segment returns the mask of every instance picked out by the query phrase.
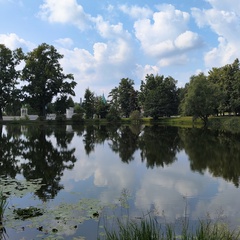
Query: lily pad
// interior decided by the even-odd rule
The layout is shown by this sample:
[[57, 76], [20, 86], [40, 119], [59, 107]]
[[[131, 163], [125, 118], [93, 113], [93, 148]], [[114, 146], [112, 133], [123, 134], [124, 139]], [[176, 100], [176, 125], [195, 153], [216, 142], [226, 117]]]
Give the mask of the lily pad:
[[18, 208], [13, 211], [17, 216], [16, 217], [17, 219], [21, 219], [24, 220], [30, 218], [39, 216], [43, 215], [43, 210], [39, 208], [33, 207], [30, 207], [26, 208]]

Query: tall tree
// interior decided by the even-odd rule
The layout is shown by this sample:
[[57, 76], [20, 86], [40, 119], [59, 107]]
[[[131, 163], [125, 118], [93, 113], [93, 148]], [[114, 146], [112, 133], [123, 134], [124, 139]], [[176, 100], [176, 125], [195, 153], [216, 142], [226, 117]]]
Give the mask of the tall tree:
[[222, 67], [218, 68], [213, 68], [213, 69], [209, 71], [209, 74], [208, 79], [217, 86], [221, 94], [221, 98], [220, 98], [218, 107], [218, 111], [223, 114], [226, 112], [230, 112], [228, 113], [234, 112], [239, 115], [240, 111], [240, 64], [238, 59], [235, 59], [233, 63], [232, 64], [228, 64]]
[[22, 71], [22, 79], [28, 83], [22, 88], [25, 93], [25, 99], [32, 107], [38, 111], [39, 116], [46, 117], [46, 108], [47, 104], [51, 103], [54, 96], [63, 95], [75, 95], [74, 90], [76, 83], [72, 74], [64, 74], [63, 69], [58, 61], [64, 57], [58, 53], [54, 46], [43, 43], [36, 48], [31, 52], [29, 52], [25, 58], [25, 66]]
[[97, 115], [101, 118], [106, 118], [107, 112], [108, 114], [109, 106], [109, 105], [106, 100], [104, 96], [104, 95], [100, 96], [95, 97], [95, 111]]
[[87, 88], [85, 91], [84, 98], [83, 107], [85, 111], [86, 117], [88, 119], [92, 119], [94, 114], [94, 106], [95, 102], [94, 93], [89, 90], [91, 89]]
[[16, 66], [20, 63], [21, 59], [23, 56], [22, 51], [21, 49], [17, 49], [13, 51], [8, 48], [4, 45], [0, 43], [0, 120], [4, 119], [3, 118], [2, 115], [3, 115], [2, 111], [7, 105], [11, 104], [16, 100], [19, 98], [19, 93], [20, 95], [19, 89], [16, 87], [18, 83], [17, 80], [19, 76], [20, 72], [16, 70]]
[[120, 112], [122, 116], [129, 117], [131, 112], [135, 110], [139, 109], [138, 102], [138, 93], [134, 88], [134, 81], [128, 78], [122, 78], [120, 82], [118, 87], [116, 87], [110, 91], [109, 96], [111, 98], [110, 103], [111, 107], [115, 108], [116, 109]]
[[110, 91], [108, 96], [110, 99], [110, 104], [111, 108], [113, 108], [117, 110], [121, 109], [120, 108], [119, 99], [119, 94], [118, 87], [113, 88], [111, 91]]
[[74, 102], [72, 98], [70, 97], [64, 96], [60, 96], [62, 97], [58, 97], [55, 102], [54, 106], [55, 108], [55, 112], [58, 114], [64, 114], [66, 113], [66, 109], [68, 109], [70, 107], [74, 107]]
[[176, 86], [177, 81], [171, 77], [167, 77], [156, 75], [151, 74], [146, 76], [145, 81], [141, 82], [139, 99], [141, 103], [143, 109], [146, 116], [150, 116], [156, 119], [161, 116], [169, 116], [177, 114], [178, 108], [178, 92]]
[[119, 100], [120, 108], [122, 113], [125, 117], [129, 117], [130, 113], [135, 110], [138, 109], [138, 94], [136, 90], [135, 92], [134, 85], [134, 81], [128, 78], [122, 78], [119, 84], [118, 90], [119, 94]]
[[190, 82], [189, 86], [182, 105], [183, 110], [182, 108], [184, 114], [193, 116], [193, 119], [200, 118], [204, 123], [204, 125], [207, 125], [208, 119], [209, 116], [215, 113], [216, 113], [216, 108], [218, 104], [219, 94], [218, 90], [215, 85], [211, 83], [203, 73], [200, 73], [200, 74], [192, 76]]

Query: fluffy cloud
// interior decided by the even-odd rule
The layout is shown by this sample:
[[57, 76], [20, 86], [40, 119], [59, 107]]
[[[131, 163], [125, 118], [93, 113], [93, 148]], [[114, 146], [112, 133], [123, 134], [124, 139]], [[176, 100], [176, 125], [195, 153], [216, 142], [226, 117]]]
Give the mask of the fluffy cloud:
[[12, 33], [8, 34], [0, 34], [0, 43], [3, 44], [10, 49], [13, 50], [20, 47], [27, 51], [32, 50], [35, 46], [34, 44], [21, 38], [17, 35], [15, 33]]
[[135, 5], [135, 6], [134, 6], [123, 5], [119, 6], [119, 9], [124, 13], [135, 19], [139, 19], [146, 18], [150, 17], [152, 14], [152, 10], [147, 7], [140, 7]]
[[187, 12], [183, 12], [179, 10], [175, 9], [175, 7], [171, 5], [162, 5], [158, 6], [159, 12], [154, 12], [152, 20], [147, 18], [136, 21], [134, 25], [136, 38], [140, 41], [142, 48], [147, 55], [158, 58], [166, 58], [170, 57], [174, 55], [178, 55], [191, 49], [198, 48], [203, 44], [200, 38], [197, 33], [192, 32], [188, 30], [188, 24], [190, 16]]
[[111, 88], [115, 87], [119, 82], [126, 72], [131, 72], [134, 66], [133, 55], [133, 51], [131, 47], [131, 43], [118, 37], [115, 41], [102, 42], [98, 42], [93, 45], [92, 53], [84, 49], [76, 48], [72, 49], [60, 48], [59, 50], [64, 56], [61, 63], [65, 71], [73, 73], [78, 84], [76, 88], [76, 94], [83, 97], [86, 88], [90, 87], [90, 90], [98, 94], [106, 93], [110, 92]]
[[63, 47], [70, 48], [73, 44], [73, 40], [69, 38], [63, 38], [59, 39], [55, 41], [56, 43], [61, 45]]
[[205, 0], [208, 2], [214, 7], [212, 8], [218, 9], [218, 10], [238, 12], [239, 14], [240, 10], [240, 5], [238, 0], [230, 0], [232, 1], [226, 0]]
[[226, 0], [208, 0], [212, 7], [209, 9], [203, 9], [203, 10], [196, 8], [192, 8], [192, 14], [195, 20], [199, 27], [210, 27], [211, 30], [218, 35], [218, 46], [211, 49], [205, 55], [205, 63], [207, 67], [216, 66], [221, 66], [231, 62], [236, 58], [239, 57], [240, 52], [239, 41], [238, 37], [240, 34], [240, 15], [239, 13], [240, 9], [240, 5], [238, 0], [230, 2]]
[[136, 70], [135, 74], [139, 79], [144, 80], [147, 74], [151, 74], [156, 75], [160, 72], [160, 68], [158, 66], [150, 65], [149, 64], [144, 66], [137, 64], [136, 66]]
[[215, 47], [205, 54], [204, 58], [206, 66], [209, 67], [215, 66], [216, 67], [220, 67], [229, 63], [233, 62], [235, 58], [239, 57], [240, 50], [239, 47], [232, 42], [231, 41], [229, 42], [223, 37], [219, 37], [218, 39], [219, 43], [218, 47]]
[[97, 32], [99, 33], [101, 37], [108, 39], [113, 39], [120, 38], [128, 40], [130, 40], [131, 36], [128, 32], [129, 31], [124, 30], [123, 25], [122, 23], [115, 24], [111, 24], [107, 21], [104, 20], [102, 16], [99, 16], [93, 20], [95, 23]]
[[44, 4], [41, 5], [40, 8], [39, 16], [43, 19], [48, 21], [52, 23], [69, 23], [75, 25], [80, 29], [83, 30], [89, 27], [89, 26], [91, 22], [91, 17], [85, 13], [82, 6], [78, 4], [76, 0], [63, 0], [59, 1], [55, 0], [44, 0]]

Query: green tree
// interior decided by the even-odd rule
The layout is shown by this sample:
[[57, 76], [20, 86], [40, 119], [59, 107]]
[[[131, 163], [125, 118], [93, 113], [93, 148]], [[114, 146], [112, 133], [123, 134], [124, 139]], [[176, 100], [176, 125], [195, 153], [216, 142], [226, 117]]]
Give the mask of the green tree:
[[200, 74], [192, 76], [190, 82], [189, 86], [182, 105], [183, 110], [182, 108], [184, 114], [193, 116], [193, 119], [200, 118], [204, 123], [204, 125], [207, 125], [208, 119], [209, 116], [215, 113], [216, 113], [216, 109], [218, 104], [219, 95], [218, 90], [215, 85], [211, 83], [203, 73], [200, 73]]
[[217, 86], [221, 94], [221, 98], [219, 100], [219, 104], [217, 109], [219, 113], [221, 113], [224, 115], [225, 112], [232, 113], [230, 112], [235, 112], [236, 114], [240, 114], [240, 66], [239, 61], [240, 60], [236, 59], [235, 60], [232, 64], [228, 64], [222, 67], [218, 68], [213, 68], [213, 69], [209, 71], [209, 74], [208, 79]]
[[171, 77], [167, 77], [156, 75], [151, 74], [146, 76], [145, 82], [143, 81], [141, 82], [139, 99], [143, 108], [145, 116], [150, 116], [156, 119], [161, 116], [169, 116], [177, 114], [178, 110], [178, 94], [176, 86], [177, 81]]
[[128, 78], [122, 78], [119, 84], [118, 90], [119, 94], [119, 99], [120, 109], [123, 116], [128, 117], [129, 117], [131, 112], [138, 109], [138, 94], [136, 90], [135, 92], [134, 85], [134, 81]]
[[113, 88], [110, 92], [108, 96], [110, 99], [110, 104], [111, 108], [113, 108], [119, 110], [120, 108], [119, 98], [119, 94], [118, 87], [114, 87], [116, 88]]
[[64, 57], [58, 53], [54, 46], [43, 43], [36, 48], [32, 51], [27, 54], [25, 58], [25, 66], [22, 71], [22, 79], [28, 83], [22, 88], [25, 94], [25, 99], [32, 107], [38, 111], [39, 116], [46, 117], [46, 108], [47, 104], [51, 103], [54, 96], [75, 95], [73, 88], [77, 85], [72, 74], [64, 74], [63, 69], [58, 61]]
[[82, 105], [78, 103], [74, 103], [74, 112], [77, 113], [82, 114], [82, 116], [85, 112], [85, 111], [82, 106]]
[[88, 119], [92, 119], [94, 114], [94, 106], [95, 100], [93, 91], [92, 93], [89, 88], [87, 88], [84, 95], [83, 107], [85, 111], [86, 117]]
[[20, 72], [16, 70], [16, 67], [20, 62], [23, 56], [22, 50], [21, 49], [17, 49], [13, 51], [6, 47], [2, 44], [0, 44], [0, 120], [2, 120], [3, 110], [7, 105], [11, 105], [20, 98], [20, 92], [18, 88], [16, 87], [18, 83], [17, 80], [19, 76]]
[[134, 88], [134, 81], [128, 78], [122, 78], [120, 82], [118, 87], [116, 87], [110, 91], [109, 96], [111, 98], [110, 103], [111, 107], [112, 107], [118, 110], [122, 116], [129, 117], [132, 111], [137, 110], [139, 110], [138, 99], [138, 93]]
[[230, 99], [229, 99], [231, 111], [234, 112], [235, 112], [236, 115], [240, 113], [240, 64], [238, 59], [234, 59], [236, 60], [231, 64], [224, 67], [227, 69], [228, 69], [228, 78], [230, 82], [230, 90], [229, 88], [230, 94]]
[[118, 110], [119, 109], [117, 109], [113, 106], [111, 106], [107, 115], [106, 116], [107, 121], [112, 122], [119, 122], [121, 119], [120, 114]]
[[109, 106], [104, 96], [103, 94], [103, 96], [99, 96], [95, 98], [95, 110], [97, 115], [101, 118], [106, 118], [107, 112], [108, 114]]
[[66, 109], [68, 109], [70, 107], [74, 107], [74, 102], [72, 98], [70, 97], [68, 97], [65, 95], [62, 96], [57, 98], [54, 105], [55, 105], [55, 112], [59, 114], [64, 114], [66, 113]]

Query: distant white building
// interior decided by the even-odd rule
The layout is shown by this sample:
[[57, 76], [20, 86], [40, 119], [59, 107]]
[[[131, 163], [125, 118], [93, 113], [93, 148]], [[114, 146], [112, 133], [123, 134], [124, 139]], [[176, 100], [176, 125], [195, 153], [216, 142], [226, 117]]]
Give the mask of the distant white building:
[[70, 108], [66, 110], [66, 117], [67, 119], [71, 119], [74, 114], [74, 109], [75, 108], [71, 107]]

